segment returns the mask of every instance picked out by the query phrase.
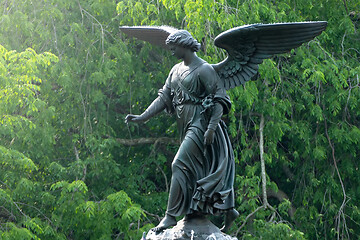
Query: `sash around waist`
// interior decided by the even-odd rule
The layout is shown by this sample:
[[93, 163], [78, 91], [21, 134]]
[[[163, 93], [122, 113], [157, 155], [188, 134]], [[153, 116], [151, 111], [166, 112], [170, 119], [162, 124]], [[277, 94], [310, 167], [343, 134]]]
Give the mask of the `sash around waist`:
[[175, 107], [183, 105], [202, 105], [202, 101], [201, 100], [199, 101], [194, 101], [190, 99], [185, 100], [180, 102], [181, 101], [173, 101], [173, 106]]

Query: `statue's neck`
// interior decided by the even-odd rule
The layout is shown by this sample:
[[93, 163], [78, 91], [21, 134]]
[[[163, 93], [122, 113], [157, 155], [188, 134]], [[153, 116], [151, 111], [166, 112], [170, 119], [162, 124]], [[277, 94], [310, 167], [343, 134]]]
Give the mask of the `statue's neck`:
[[189, 52], [189, 54], [186, 54], [183, 59], [184, 65], [187, 66], [191, 65], [192, 63], [197, 61], [198, 59], [198, 58], [195, 52]]

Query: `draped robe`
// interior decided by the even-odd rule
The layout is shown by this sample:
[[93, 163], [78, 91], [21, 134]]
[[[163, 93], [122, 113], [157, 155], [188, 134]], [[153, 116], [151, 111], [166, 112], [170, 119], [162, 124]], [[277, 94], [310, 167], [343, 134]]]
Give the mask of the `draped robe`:
[[[163, 88], [159, 90], [159, 96], [165, 102], [167, 111], [175, 114], [180, 135], [181, 144], [175, 157], [172, 163], [172, 174], [168, 204], [167, 213], [172, 216], [177, 216], [199, 212], [205, 214], [215, 214], [234, 208], [234, 192], [233, 188], [234, 178], [234, 159], [233, 150], [227, 133], [225, 124], [220, 119], [213, 119], [214, 112], [213, 111], [215, 104], [220, 104], [225, 114], [230, 110], [231, 106], [230, 100], [224, 89], [218, 87], [218, 76], [211, 66], [203, 60], [185, 69], [182, 62], [174, 66], [169, 75]], [[210, 121], [215, 127], [214, 142], [210, 145], [204, 145], [204, 135], [209, 126]], [[207, 70], [213, 71], [210, 78], [202, 79], [200, 72], [205, 66]]]

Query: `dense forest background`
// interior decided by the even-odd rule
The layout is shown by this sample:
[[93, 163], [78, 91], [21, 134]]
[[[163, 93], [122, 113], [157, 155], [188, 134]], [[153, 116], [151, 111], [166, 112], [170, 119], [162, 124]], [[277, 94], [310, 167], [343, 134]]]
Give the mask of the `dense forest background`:
[[[0, 239], [140, 239], [142, 233], [158, 223], [165, 211], [171, 172], [170, 167], [177, 148], [178, 138], [173, 117], [164, 113], [143, 124], [126, 125], [123, 120], [127, 113], [141, 113], [157, 95], [157, 91], [163, 84], [171, 68], [177, 61], [167, 51], [125, 36], [119, 32], [119, 25], [167, 25], [187, 29], [202, 43], [201, 57], [211, 63], [217, 63], [225, 57], [224, 52], [214, 47], [213, 42], [216, 35], [228, 29], [244, 24], [328, 20], [327, 30], [314, 40], [293, 51], [265, 61], [260, 67], [258, 79], [228, 92], [233, 102], [231, 113], [224, 117], [234, 148], [236, 159], [236, 208], [241, 214], [233, 226], [230, 234], [241, 239], [360, 239], [360, 233], [360, 44], [360, 2], [356, 0], [287, 0], [281, 1], [259, 0], [123, 0], [0, 0]], [[262, 159], [266, 167], [266, 179], [261, 178], [261, 165]], [[221, 219], [213, 217], [213, 222], [221, 226]], [[260, 183], [266, 180], [265, 189]]]

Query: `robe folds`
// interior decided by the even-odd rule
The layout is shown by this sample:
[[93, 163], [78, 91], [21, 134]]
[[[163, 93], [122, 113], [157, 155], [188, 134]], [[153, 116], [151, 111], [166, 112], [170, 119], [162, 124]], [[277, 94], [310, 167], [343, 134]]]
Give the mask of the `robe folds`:
[[[228, 113], [231, 107], [231, 103], [229, 98], [224, 89], [218, 87], [219, 78], [214, 69], [211, 79], [202, 79], [200, 72], [207, 63], [203, 59], [197, 63], [185, 69], [180, 63], [174, 66], [169, 75], [163, 88], [159, 90], [159, 96], [166, 104], [168, 112], [175, 114], [180, 135], [181, 144], [175, 157], [172, 163], [172, 174], [168, 204], [167, 213], [172, 216], [177, 216], [199, 212], [205, 214], [215, 214], [234, 208], [234, 191], [233, 187], [235, 171], [233, 150], [226, 129], [225, 123], [219, 118], [213, 117], [220, 114], [215, 112], [215, 105], [220, 105], [221, 109], [224, 114]], [[211, 145], [204, 145], [204, 135], [206, 131], [210, 127], [215, 130], [214, 141]], [[208, 70], [210, 66], [206, 66]]]

